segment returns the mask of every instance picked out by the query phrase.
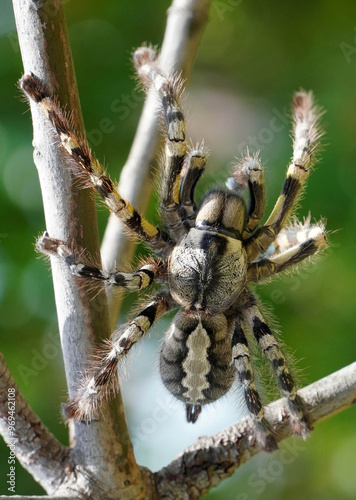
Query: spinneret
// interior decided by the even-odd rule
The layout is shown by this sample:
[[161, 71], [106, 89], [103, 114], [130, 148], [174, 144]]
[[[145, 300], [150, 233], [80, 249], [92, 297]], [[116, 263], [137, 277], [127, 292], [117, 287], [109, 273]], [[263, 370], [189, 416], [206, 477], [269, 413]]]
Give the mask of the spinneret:
[[[83, 187], [93, 187], [109, 209], [137, 236], [151, 247], [156, 256], [133, 272], [105, 271], [85, 258], [83, 251], [74, 250], [64, 242], [51, 238], [46, 232], [37, 242], [38, 251], [63, 259], [73, 274], [79, 278], [122, 288], [130, 291], [146, 289], [155, 281], [163, 287], [132, 321], [119, 326], [100, 350], [95, 354], [92, 366], [84, 373], [76, 399], [66, 406], [66, 417], [88, 422], [97, 415], [100, 404], [118, 389], [118, 363], [161, 316], [170, 310], [180, 308], [164, 338], [160, 355], [160, 369], [163, 382], [169, 391], [185, 404], [187, 420], [194, 423], [205, 405], [218, 399], [228, 392], [236, 377], [243, 387], [247, 408], [256, 424], [256, 436], [261, 446], [268, 451], [276, 449], [276, 442], [264, 414], [263, 406], [254, 381], [254, 372], [251, 362], [249, 342], [256, 342], [269, 363], [289, 404], [291, 429], [295, 434], [306, 436], [310, 428], [307, 409], [297, 392], [297, 388], [277, 340], [264, 318], [249, 284], [258, 283], [298, 264], [327, 246], [324, 222], [311, 224], [309, 215], [303, 224], [294, 219], [292, 226], [288, 223], [313, 165], [320, 135], [317, 112], [311, 93], [298, 92], [294, 98], [293, 154], [280, 195], [267, 221], [260, 226], [265, 206], [264, 172], [259, 156], [246, 154], [234, 167], [225, 187], [212, 189], [197, 203], [195, 196], [195, 188], [205, 168], [207, 155], [204, 144], [187, 151], [184, 116], [181, 106], [182, 82], [178, 77], [165, 75], [159, 67], [156, 51], [149, 47], [142, 47], [135, 52], [134, 59], [138, 75], [146, 89], [154, 89], [160, 104], [165, 131], [165, 138], [160, 207], [164, 230], [152, 224], [118, 193], [113, 182], [92, 154], [86, 140], [78, 136], [59, 104], [35, 75], [25, 75], [19, 84], [27, 96], [37, 104], [51, 123], [77, 177], [81, 178]], [[243, 195], [243, 190], [248, 191], [248, 204]]]

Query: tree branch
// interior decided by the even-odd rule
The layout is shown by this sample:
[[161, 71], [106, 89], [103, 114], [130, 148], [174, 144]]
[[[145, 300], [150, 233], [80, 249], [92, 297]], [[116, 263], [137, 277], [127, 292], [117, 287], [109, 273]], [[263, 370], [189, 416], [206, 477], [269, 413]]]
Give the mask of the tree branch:
[[[72, 59], [61, 0], [13, 0], [15, 16], [25, 73], [33, 73], [41, 79], [54, 95], [58, 95], [61, 105], [73, 111], [73, 122], [77, 131], [84, 136], [84, 131]], [[76, 248], [85, 247], [95, 259], [100, 260], [95, 205], [88, 190], [78, 190], [74, 187], [69, 168], [62, 168], [66, 158], [53, 139], [53, 133], [44, 117], [35, 106], [31, 104], [34, 130], [34, 156], [42, 191], [47, 230], [51, 236], [74, 244]], [[89, 426], [73, 423], [72, 439], [77, 474], [82, 475], [78, 483], [84, 492], [90, 476], [95, 475], [106, 488], [100, 491], [108, 496], [124, 486], [125, 482], [130, 481], [130, 487], [125, 487], [128, 498], [139, 498], [143, 495], [141, 471], [135, 461], [132, 447], [127, 429], [121, 400], [119, 396], [103, 409], [102, 418]], [[69, 393], [72, 398], [79, 375], [84, 368], [94, 343], [109, 335], [110, 331], [105, 292], [90, 300], [86, 291], [79, 288], [68, 268], [59, 259], [52, 259], [52, 270], [60, 333]], [[43, 486], [49, 492], [50, 484]]]
[[[68, 454], [73, 461], [75, 470], [69, 471], [56, 494], [88, 493], [94, 498], [95, 494], [115, 495], [125, 487], [125, 498], [154, 498], [152, 474], [136, 465], [120, 398], [109, 405], [104, 407], [100, 420], [88, 426], [76, 423], [72, 424], [72, 449]], [[61, 106], [73, 111], [73, 124], [77, 131], [84, 136], [84, 131], [75, 77], [61, 0], [13, 0], [14, 9], [25, 73], [32, 73], [41, 79], [53, 95], [58, 96]], [[35, 164], [38, 170], [42, 192], [47, 229], [51, 236], [71, 243], [76, 247], [84, 247], [98, 261], [98, 238], [94, 203], [88, 192], [78, 191], [72, 184], [70, 169], [63, 169], [64, 154], [57, 147], [48, 124], [35, 105], [31, 105], [34, 129]], [[52, 269], [60, 332], [70, 398], [73, 397], [79, 374], [85, 367], [93, 343], [109, 335], [109, 328], [105, 293], [101, 293], [93, 300], [88, 299], [85, 291], [78, 289], [76, 281], [60, 260], [52, 259]], [[173, 67], [181, 67], [183, 58], [187, 67], [191, 65], [202, 29], [201, 19], [206, 17], [210, 0], [174, 0], [169, 16], [166, 41], [161, 54], [162, 64], [168, 71], [172, 69], [165, 60], [178, 63]], [[147, 166], [152, 155], [154, 140], [152, 136], [154, 127], [150, 124], [144, 144], [142, 133], [135, 140], [139, 144]], [[41, 483], [48, 493], [53, 491], [49, 474]], [[156, 114], [151, 108], [147, 114], [152, 118]], [[137, 162], [137, 152], [131, 160]], [[176, 43], [171, 47], [174, 36]], [[147, 142], [151, 150], [147, 152]]]
[[[214, 436], [200, 438], [191, 446], [182, 452], [175, 460], [155, 474], [155, 479], [160, 498], [169, 499], [197, 499], [214, 486], [218, 485], [223, 479], [232, 475], [237, 468], [261, 451], [253, 436], [253, 424], [251, 418], [247, 417]], [[351, 406], [356, 403], [356, 362], [300, 390], [299, 393], [307, 405], [311, 419], [311, 423], [315, 424]], [[283, 398], [272, 403], [265, 408], [267, 417], [273, 428], [279, 442], [291, 436], [286, 399]]]
[[[168, 11], [167, 24], [160, 54], [159, 63], [161, 69], [167, 73], [182, 71], [183, 78], [188, 79], [208, 17], [211, 0], [173, 0], [172, 4]], [[121, 172], [118, 190], [122, 196], [133, 204], [137, 210], [144, 214], [151, 195], [150, 166], [153, 160], [157, 146], [158, 129], [157, 122], [157, 100], [150, 94], [145, 102], [134, 140], [127, 160]], [[134, 243], [128, 239], [122, 223], [112, 214], [109, 219], [102, 244], [101, 250], [104, 267], [110, 269], [118, 262], [130, 262], [134, 251]], [[120, 294], [113, 294], [109, 299], [109, 309], [113, 329], [118, 317], [121, 298]]]
[[[0, 352], [0, 432], [8, 446], [14, 446], [8, 450], [16, 452], [16, 457], [25, 469], [33, 476], [36, 481], [50, 493], [55, 492], [64, 480], [67, 473], [72, 467], [69, 448], [62, 445], [49, 431], [34, 412], [20, 391], [11, 374], [5, 362], [2, 354]], [[15, 423], [10, 426], [11, 421]]]

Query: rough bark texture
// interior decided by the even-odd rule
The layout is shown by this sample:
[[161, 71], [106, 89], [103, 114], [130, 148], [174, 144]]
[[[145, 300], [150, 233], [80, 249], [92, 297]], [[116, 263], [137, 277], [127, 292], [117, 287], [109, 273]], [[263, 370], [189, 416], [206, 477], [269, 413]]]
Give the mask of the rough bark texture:
[[[79, 132], [84, 132], [80, 111], [80, 106], [62, 4], [59, 0], [42, 1], [24, 0], [13, 0], [14, 9], [25, 73], [35, 73], [59, 99], [61, 105], [74, 111], [73, 119], [74, 125]], [[77, 191], [73, 184], [69, 168], [63, 168], [64, 154], [56, 146], [50, 126], [35, 106], [31, 105], [34, 130], [34, 158], [40, 179], [46, 222], [46, 229], [52, 237], [71, 242], [77, 247], [84, 247], [96, 258], [100, 258], [94, 199], [88, 191]], [[119, 488], [130, 482], [127, 498], [143, 498], [141, 472], [135, 461], [131, 443], [129, 439], [122, 404], [119, 398], [104, 409], [101, 419], [89, 426], [73, 423], [72, 430], [73, 454], [83, 491], [90, 491], [88, 475], [104, 482], [106, 494], [114, 496]], [[92, 301], [85, 291], [79, 289], [69, 270], [57, 259], [52, 259], [52, 270], [57, 310], [69, 395], [72, 396], [78, 376], [88, 359], [92, 344], [109, 335], [110, 329], [105, 294], [101, 293]], [[125, 436], [124, 442], [120, 443], [120, 436]], [[116, 473], [119, 467], [121, 474]]]
[[[154, 474], [147, 470], [144, 479], [147, 487], [145, 499], [178, 500], [190, 500], [199, 498], [213, 487], [218, 485], [223, 479], [232, 475], [238, 467], [260, 452], [254, 436], [252, 420], [248, 417], [213, 436], [199, 438], [194, 444], [185, 450], [170, 464]], [[356, 362], [304, 388], [299, 392], [307, 404], [311, 419], [313, 425], [355, 404], [356, 400]], [[25, 401], [22, 403], [19, 395], [19, 405], [23, 404], [24, 427], [30, 428], [34, 419], [39, 430], [39, 439], [44, 437], [44, 443], [50, 442], [49, 450], [40, 452], [48, 455], [48, 470], [42, 469], [45, 474], [44, 482], [53, 480], [54, 475], [58, 473], [58, 466], [55, 460], [64, 457], [67, 465], [66, 447], [61, 447], [39, 421]], [[266, 416], [271, 424], [279, 442], [291, 436], [285, 398], [269, 404], [266, 408]], [[104, 485], [88, 473], [84, 476], [87, 481], [86, 486], [80, 481], [82, 470], [77, 467], [75, 476], [76, 480], [66, 490], [64, 494], [69, 498], [76, 498], [80, 495], [87, 495], [91, 498], [102, 499]], [[11, 387], [13, 383], [5, 367], [1, 366], [2, 379], [1, 393], [7, 393], [7, 381]], [[6, 404], [1, 400], [0, 429], [5, 438], [6, 412]], [[112, 497], [106, 496], [106, 498], [131, 498], [128, 483]], [[33, 441], [26, 443], [28, 434], [24, 433], [22, 439], [25, 455], [33, 452]], [[73, 480], [73, 474], [68, 465], [65, 470], [67, 480]], [[31, 473], [36, 474], [41, 467], [35, 464]], [[54, 490], [57, 495], [61, 493], [61, 488]], [[58, 475], [54, 482], [58, 482]], [[39, 442], [35, 446], [43, 444]]]
[[[246, 418], [214, 436], [200, 438], [190, 447], [183, 451], [181, 455], [165, 468], [155, 474], [156, 483], [161, 499], [191, 500], [196, 499], [230, 475], [241, 465], [260, 452], [254, 437], [251, 418]], [[307, 405], [313, 425], [328, 417], [347, 408], [356, 403], [356, 362], [306, 387], [299, 391]], [[279, 442], [291, 436], [289, 428], [289, 423], [286, 398], [270, 403], [266, 408], [266, 416], [271, 424]]]

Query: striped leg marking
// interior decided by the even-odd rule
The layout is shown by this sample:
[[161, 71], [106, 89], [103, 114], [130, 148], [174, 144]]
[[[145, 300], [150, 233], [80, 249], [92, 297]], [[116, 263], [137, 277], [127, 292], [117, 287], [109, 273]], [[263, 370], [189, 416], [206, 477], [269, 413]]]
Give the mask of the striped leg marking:
[[276, 375], [283, 394], [288, 400], [291, 413], [290, 416], [291, 429], [294, 434], [306, 437], [311, 429], [308, 417], [304, 403], [298, 394], [296, 386], [286, 364], [286, 361], [279, 347], [276, 339], [268, 326], [265, 322], [263, 317], [257, 306], [252, 306], [244, 311], [244, 315], [252, 330], [262, 352], [269, 362]]
[[273, 242], [280, 231], [290, 216], [309, 175], [309, 172], [313, 165], [315, 153], [321, 135], [318, 124], [318, 119], [320, 114], [314, 105], [313, 98], [311, 93], [299, 92], [294, 97], [294, 102], [293, 153], [292, 162], [288, 168], [286, 178], [280, 195], [266, 223], [260, 228], [256, 232], [246, 243], [246, 251], [250, 261], [255, 260], [259, 255], [264, 253]]
[[73, 160], [74, 173], [82, 182], [83, 187], [93, 187], [110, 210], [134, 233], [157, 249], [165, 247], [169, 239], [167, 235], [139, 214], [129, 202], [121, 198], [112, 181], [105, 173], [99, 162], [92, 154], [86, 140], [78, 135], [73, 129], [65, 113], [60, 107], [53, 96], [49, 94], [44, 85], [34, 74], [23, 76], [19, 83], [21, 88], [28, 98], [36, 102], [43, 113], [50, 121], [57, 134], [62, 146]]
[[[265, 207], [265, 195], [264, 172], [258, 154], [251, 156], [248, 151], [247, 154], [235, 165], [232, 177], [233, 180], [236, 185], [235, 189], [239, 189], [248, 187], [250, 195], [250, 204], [248, 218], [242, 236], [243, 239], [247, 239], [254, 231], [263, 215]], [[228, 181], [228, 186], [229, 184], [230, 178]]]
[[294, 231], [294, 228], [280, 233], [276, 242], [279, 252], [273, 254], [267, 258], [263, 258], [253, 263], [249, 264], [247, 274], [247, 280], [253, 282], [257, 282], [271, 276], [297, 264], [307, 258], [326, 248], [327, 244], [325, 229], [324, 225], [322, 223], [311, 226], [307, 225], [305, 227], [299, 226], [299, 231]]
[[154, 322], [168, 311], [175, 305], [169, 293], [164, 293], [154, 297], [151, 303], [146, 307], [130, 322], [120, 326], [118, 330], [114, 331], [110, 339], [107, 341], [102, 350], [97, 352], [94, 356], [95, 362], [83, 379], [75, 400], [65, 407], [65, 414], [67, 418], [79, 421], [83, 421], [87, 423], [91, 421], [103, 399], [108, 399], [111, 394], [118, 391], [118, 379], [117, 366], [121, 359], [126, 355], [133, 345], [145, 335]]
[[246, 404], [249, 411], [256, 423], [258, 428], [258, 438], [262, 447], [267, 451], [272, 451], [277, 449], [277, 443], [270, 430], [270, 427], [264, 416], [264, 412], [261, 400], [256, 388], [254, 381], [254, 376], [250, 361], [250, 354], [246, 337], [240, 322], [236, 321], [233, 333], [232, 342], [232, 355], [235, 368], [240, 382], [243, 385]]
[[148, 88], [154, 88], [160, 100], [163, 115], [166, 127], [166, 139], [163, 166], [163, 173], [161, 193], [163, 215], [165, 220], [165, 224], [169, 229], [182, 224], [178, 214], [179, 204], [179, 185], [187, 146], [186, 142], [184, 116], [181, 110], [180, 101], [180, 96], [182, 89], [182, 81], [178, 78], [170, 77], [164, 74], [160, 69], [157, 62], [157, 54], [151, 47], [141, 47], [135, 51], [134, 60], [138, 75]]
[[136, 271], [131, 273], [127, 273], [116, 271], [105, 271], [97, 266], [85, 261], [82, 255], [79, 255], [74, 252], [60, 240], [49, 238], [48, 233], [44, 233], [36, 242], [36, 249], [42, 253], [49, 255], [57, 255], [64, 260], [73, 275], [85, 279], [105, 283], [112, 286], [121, 287], [130, 291], [136, 291], [141, 290], [147, 287], [152, 283], [156, 276], [158, 271], [163, 265], [159, 262], [151, 262], [144, 265]]
[[194, 216], [196, 208], [196, 205], [194, 197], [195, 190], [197, 183], [202, 175], [203, 174], [207, 159], [207, 155], [202, 145], [201, 149], [198, 148], [190, 152], [187, 156], [182, 174], [179, 190], [179, 203], [181, 207], [181, 217], [183, 221], [191, 219], [191, 226], [194, 226]]

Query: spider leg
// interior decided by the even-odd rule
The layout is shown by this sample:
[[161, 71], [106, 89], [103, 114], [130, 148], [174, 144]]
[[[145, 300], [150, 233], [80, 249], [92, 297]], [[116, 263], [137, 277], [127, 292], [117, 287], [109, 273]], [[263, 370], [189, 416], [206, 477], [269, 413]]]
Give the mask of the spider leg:
[[[249, 188], [250, 198], [250, 203], [248, 217], [242, 235], [242, 239], [247, 239], [254, 231], [262, 217], [265, 207], [265, 195], [264, 172], [258, 154], [251, 157], [248, 151], [246, 156], [241, 159], [235, 166], [232, 176], [233, 181], [237, 184], [236, 188], [239, 189], [247, 187]], [[228, 181], [228, 186], [229, 184], [230, 178]]]
[[266, 223], [255, 232], [247, 241], [245, 246], [249, 261], [252, 261], [265, 252], [269, 246], [276, 238], [290, 216], [305, 184], [314, 162], [314, 154], [317, 147], [321, 134], [317, 123], [318, 117], [318, 112], [314, 105], [311, 93], [299, 92], [294, 95], [294, 102], [293, 153], [292, 162], [288, 168], [286, 178], [280, 195]]
[[166, 137], [164, 153], [162, 182], [161, 189], [161, 207], [164, 224], [175, 239], [179, 239], [180, 235], [177, 233], [187, 232], [182, 227], [182, 221], [179, 215], [180, 202], [179, 197], [179, 188], [186, 150], [187, 149], [184, 118], [180, 104], [180, 96], [182, 89], [182, 82], [179, 78], [169, 77], [162, 72], [158, 66], [156, 51], [149, 47], [141, 47], [135, 51], [134, 60], [138, 75], [145, 84], [154, 88], [160, 100], [166, 129]]
[[254, 382], [254, 376], [250, 361], [250, 354], [247, 339], [242, 325], [240, 320], [236, 320], [232, 338], [232, 355], [235, 368], [240, 382], [244, 389], [244, 394], [247, 407], [256, 424], [258, 440], [265, 451], [274, 451], [277, 447], [277, 443], [271, 431], [268, 423], [265, 418], [262, 403]]
[[304, 402], [297, 393], [297, 389], [293, 379], [287, 367], [286, 360], [279, 347], [277, 340], [266, 323], [259, 309], [255, 304], [242, 311], [253, 333], [263, 354], [267, 359], [276, 375], [283, 394], [287, 398], [290, 411], [290, 423], [292, 432], [296, 435], [300, 435], [305, 438], [309, 433], [311, 429], [307, 412]]
[[[292, 227], [290, 231], [281, 232], [277, 240], [277, 245], [279, 241], [279, 249], [283, 248], [287, 248], [266, 258], [262, 258], [256, 262], [249, 263], [247, 273], [247, 281], [257, 282], [263, 279], [267, 278], [292, 266], [313, 255], [319, 251], [327, 247], [327, 241], [323, 223], [304, 227], [300, 226], [297, 234]], [[300, 242], [289, 247], [289, 245], [296, 240]]]
[[94, 187], [111, 212], [115, 214], [130, 230], [157, 250], [164, 250], [169, 244], [169, 238], [167, 234], [153, 225], [136, 211], [128, 201], [123, 199], [117, 191], [111, 179], [105, 173], [97, 159], [92, 155], [86, 139], [79, 136], [72, 127], [70, 121], [55, 99], [46, 89], [43, 83], [34, 74], [23, 76], [19, 83], [21, 88], [28, 98], [36, 102], [43, 113], [50, 121], [59, 138], [60, 143], [73, 161], [72, 165], [75, 173], [83, 182], [83, 187]]
[[54, 239], [49, 237], [47, 232], [36, 241], [36, 249], [41, 252], [48, 255], [57, 255], [64, 260], [70, 269], [72, 274], [78, 277], [101, 282], [118, 287], [121, 287], [130, 291], [136, 291], [141, 290], [147, 287], [153, 282], [162, 266], [162, 262], [150, 262], [144, 265], [133, 273], [127, 273], [116, 271], [107, 272], [95, 265], [85, 261], [82, 255], [74, 252], [60, 240]]
[[76, 395], [76, 399], [70, 403], [65, 408], [65, 414], [68, 418], [86, 422], [87, 423], [91, 421], [103, 399], [108, 399], [111, 393], [117, 392], [118, 388], [118, 378], [117, 367], [119, 362], [129, 351], [134, 344], [144, 336], [155, 321], [175, 306], [175, 304], [169, 292], [163, 292], [153, 297], [152, 301], [130, 322], [120, 326], [112, 335], [104, 347], [95, 354], [95, 362], [84, 376]]
[[191, 228], [194, 224], [194, 218], [196, 209], [196, 205], [194, 197], [195, 190], [197, 183], [202, 175], [203, 174], [206, 162], [206, 152], [202, 149], [197, 149], [188, 153], [183, 170], [179, 188], [179, 199], [180, 209], [179, 214], [183, 222], [187, 222]]

